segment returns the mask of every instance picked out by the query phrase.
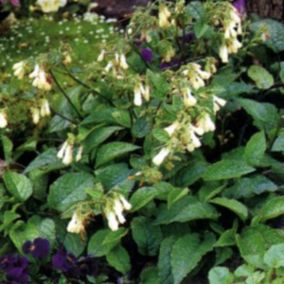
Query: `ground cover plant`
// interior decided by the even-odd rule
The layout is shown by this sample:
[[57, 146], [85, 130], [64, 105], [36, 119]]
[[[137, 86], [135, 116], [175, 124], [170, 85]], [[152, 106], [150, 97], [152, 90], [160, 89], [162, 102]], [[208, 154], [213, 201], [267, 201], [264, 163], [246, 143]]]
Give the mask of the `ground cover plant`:
[[93, 13], [94, 3], [83, 2], [40, 0], [36, 2], [2, 2], [0, 38], [0, 135], [1, 139], [0, 236], [0, 283], [124, 283], [165, 284], [192, 283], [229, 284], [234, 283], [259, 284], [284, 282], [283, 182], [284, 178], [283, 156], [284, 148], [283, 111], [284, 62], [282, 58], [284, 47], [284, 29], [282, 24], [273, 20], [246, 16], [245, 1], [155, 1], [146, 7], [140, 8], [123, 24]]

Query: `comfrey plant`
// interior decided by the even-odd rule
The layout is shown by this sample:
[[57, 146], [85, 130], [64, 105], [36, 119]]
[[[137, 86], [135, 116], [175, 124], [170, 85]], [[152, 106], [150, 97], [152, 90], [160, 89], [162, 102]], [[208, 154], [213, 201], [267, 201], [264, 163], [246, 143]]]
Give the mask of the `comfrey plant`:
[[[196, 283], [207, 275], [211, 284], [240, 283], [265, 283], [282, 279], [282, 259], [277, 250], [284, 242], [281, 216], [283, 212], [283, 138], [282, 119], [283, 65], [279, 60], [284, 49], [282, 37], [283, 25], [271, 20], [245, 21], [244, 1], [189, 1], [155, 1], [132, 15], [124, 31], [112, 26], [101, 17], [89, 11], [84, 15], [63, 19], [57, 23], [46, 17], [16, 23], [5, 40], [0, 39], [1, 47], [7, 55], [1, 66], [4, 71], [0, 78], [1, 111], [0, 120], [3, 160], [0, 164], [3, 181], [0, 188], [1, 200], [1, 238], [9, 238], [1, 253], [4, 257], [16, 247], [19, 255], [11, 258], [11, 267], [21, 268], [21, 273], [38, 281], [48, 282], [58, 272], [63, 275], [61, 280], [82, 283], [114, 283], [129, 282], [178, 284], [183, 282]], [[39, 29], [34, 43], [21, 42], [23, 37], [30, 38], [35, 29]], [[40, 260], [40, 269], [27, 269], [26, 261], [35, 266], [34, 259]], [[6, 279], [10, 279], [10, 268], [4, 268]], [[22, 48], [16, 53], [20, 40]]]

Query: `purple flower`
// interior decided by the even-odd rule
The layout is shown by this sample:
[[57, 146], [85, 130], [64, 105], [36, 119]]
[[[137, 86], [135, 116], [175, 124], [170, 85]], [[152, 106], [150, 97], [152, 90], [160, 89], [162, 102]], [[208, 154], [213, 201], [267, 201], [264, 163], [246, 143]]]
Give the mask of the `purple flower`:
[[151, 48], [143, 48], [140, 50], [140, 54], [141, 56], [144, 61], [149, 63], [152, 62], [153, 58], [153, 52]]
[[76, 257], [72, 254], [68, 253], [67, 251], [63, 249], [59, 249], [56, 253], [52, 258], [52, 264], [54, 268], [62, 271], [63, 272], [67, 272], [71, 271], [75, 266], [76, 268], [77, 261]]
[[240, 15], [241, 15], [245, 14], [246, 8], [246, 1], [244, 0], [237, 0], [233, 2], [233, 6], [237, 9]]
[[23, 245], [23, 249], [24, 253], [29, 254], [38, 259], [42, 259], [47, 257], [49, 253], [50, 245], [48, 240], [46, 239], [41, 238], [37, 238], [33, 241], [28, 241]]
[[6, 278], [9, 284], [10, 283], [27, 284], [28, 282], [28, 270], [27, 272], [28, 264], [28, 260], [24, 257], [22, 257], [18, 255], [8, 255], [0, 258], [0, 270], [4, 271], [6, 275]]
[[173, 59], [172, 61], [168, 62], [164, 62], [160, 64], [160, 69], [163, 70], [171, 68], [175, 68], [180, 66], [181, 65], [181, 61], [177, 59]]

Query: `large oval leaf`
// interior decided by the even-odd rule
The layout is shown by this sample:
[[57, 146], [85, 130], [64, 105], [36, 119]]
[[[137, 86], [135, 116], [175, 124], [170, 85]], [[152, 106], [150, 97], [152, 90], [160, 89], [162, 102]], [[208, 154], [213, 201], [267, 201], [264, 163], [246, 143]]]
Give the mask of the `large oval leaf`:
[[66, 210], [78, 202], [82, 201], [86, 198], [86, 194], [85, 190], [93, 186], [93, 176], [89, 174], [84, 172], [78, 173], [69, 173], [64, 175], [58, 179], [52, 184], [50, 188], [50, 192], [48, 196], [48, 207], [52, 208], [62, 212]]
[[111, 142], [113, 143], [106, 144], [99, 148], [97, 155], [96, 162], [96, 166], [98, 167], [106, 163], [124, 155], [125, 154], [136, 150], [141, 147], [129, 143], [123, 142]]

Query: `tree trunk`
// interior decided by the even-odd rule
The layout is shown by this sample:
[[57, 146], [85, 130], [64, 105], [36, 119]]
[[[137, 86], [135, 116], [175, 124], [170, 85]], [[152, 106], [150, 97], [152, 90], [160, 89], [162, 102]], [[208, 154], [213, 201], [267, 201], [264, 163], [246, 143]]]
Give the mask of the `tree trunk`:
[[248, 0], [248, 12], [250, 13], [254, 13], [262, 17], [273, 18], [279, 20], [284, 21], [284, 0]]

